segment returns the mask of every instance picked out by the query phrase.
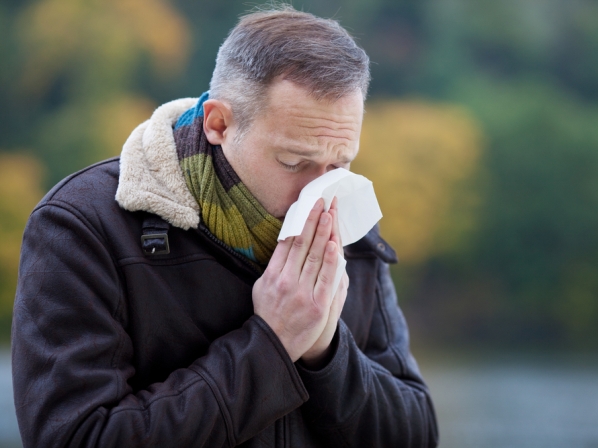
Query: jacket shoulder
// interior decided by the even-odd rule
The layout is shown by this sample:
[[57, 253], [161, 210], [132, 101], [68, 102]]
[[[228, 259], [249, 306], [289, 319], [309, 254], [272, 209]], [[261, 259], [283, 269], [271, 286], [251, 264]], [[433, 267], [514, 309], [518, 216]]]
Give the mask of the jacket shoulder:
[[107, 201], [118, 208], [116, 201], [114, 199], [116, 190], [118, 185], [119, 167], [119, 157], [115, 157], [94, 164], [68, 176], [53, 187], [44, 197], [36, 207], [34, 211], [47, 205], [58, 202], [69, 205], [78, 210], [83, 210], [91, 206], [95, 208], [101, 203]]
[[91, 232], [102, 241], [104, 245], [112, 251], [115, 259], [127, 256], [128, 251], [123, 252], [130, 244], [121, 244], [124, 240], [138, 241], [139, 237], [136, 232], [140, 226], [139, 222], [140, 217], [121, 208], [115, 198], [119, 175], [119, 157], [99, 162], [81, 170], [65, 178], [49, 191], [32, 212], [26, 231], [32, 222], [42, 220], [47, 227], [51, 222], [64, 224], [70, 219], [76, 219], [82, 222], [85, 228]]
[[395, 251], [380, 235], [379, 224], [376, 224], [363, 238], [352, 244], [345, 247], [345, 255], [349, 258], [357, 258], [367, 254], [375, 256], [379, 258], [384, 262], [393, 264], [398, 262], [398, 258]]

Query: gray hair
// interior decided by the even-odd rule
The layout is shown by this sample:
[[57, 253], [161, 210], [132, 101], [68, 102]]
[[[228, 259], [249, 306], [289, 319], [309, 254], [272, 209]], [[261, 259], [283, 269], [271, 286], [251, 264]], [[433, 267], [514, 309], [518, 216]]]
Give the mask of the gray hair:
[[358, 46], [346, 30], [336, 20], [320, 18], [308, 13], [296, 11], [291, 5], [283, 5], [275, 9], [258, 11], [242, 16], [239, 22], [231, 31], [219, 50], [210, 85], [210, 97], [228, 102], [232, 106], [233, 117], [238, 127], [237, 142], [241, 139], [251, 122], [266, 103], [268, 86], [278, 77], [291, 81], [305, 88], [314, 99], [334, 101], [346, 95], [360, 90], [365, 100], [370, 79], [369, 58], [363, 49]]

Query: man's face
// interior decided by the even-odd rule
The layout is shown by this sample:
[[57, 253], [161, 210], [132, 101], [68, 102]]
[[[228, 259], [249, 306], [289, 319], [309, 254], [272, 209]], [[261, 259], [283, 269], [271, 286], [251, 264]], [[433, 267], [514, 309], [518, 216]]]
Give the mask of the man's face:
[[358, 152], [363, 112], [363, 98], [361, 92], [357, 91], [332, 103], [326, 100], [318, 101], [308, 95], [306, 90], [289, 81], [279, 80], [270, 86], [267, 107], [254, 120], [239, 144], [234, 144], [234, 135], [230, 134], [222, 145], [225, 156], [245, 185], [268, 212], [279, 219], [283, 219], [292, 203], [296, 201], [302, 188], [311, 181], [330, 170], [341, 167], [347, 169]]

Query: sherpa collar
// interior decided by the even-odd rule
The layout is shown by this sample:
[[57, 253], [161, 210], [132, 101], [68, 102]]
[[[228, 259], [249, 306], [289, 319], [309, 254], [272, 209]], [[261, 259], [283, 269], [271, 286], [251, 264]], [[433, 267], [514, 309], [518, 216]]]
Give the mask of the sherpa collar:
[[173, 135], [173, 127], [181, 115], [197, 103], [198, 98], [185, 98], [166, 103], [155, 110], [150, 119], [137, 127], [124, 144], [120, 160], [120, 172], [116, 200], [122, 208], [131, 211], [145, 211], [158, 215], [174, 226], [185, 230], [199, 227], [199, 206], [189, 191], [180, 168]]

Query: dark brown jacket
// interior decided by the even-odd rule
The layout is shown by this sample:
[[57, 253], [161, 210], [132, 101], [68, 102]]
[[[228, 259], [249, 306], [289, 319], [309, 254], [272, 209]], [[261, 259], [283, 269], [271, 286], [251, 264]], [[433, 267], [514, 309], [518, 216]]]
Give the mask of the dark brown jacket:
[[[168, 231], [170, 254], [147, 254], [142, 250], [141, 233], [152, 233], [152, 214], [124, 210], [114, 197], [125, 181], [117, 158], [94, 165], [69, 177], [48, 193], [31, 215], [24, 235], [12, 335], [14, 397], [24, 447], [102, 446], [127, 447], [225, 447], [241, 445], [248, 447], [434, 447], [437, 439], [436, 422], [429, 393], [409, 352], [407, 327], [398, 306], [387, 263], [396, 261], [393, 250], [373, 230], [363, 239], [344, 249], [351, 286], [335, 337], [333, 358], [321, 371], [311, 371], [292, 361], [269, 326], [253, 313], [251, 289], [259, 275], [241, 256], [220, 244], [203, 225], [185, 230], [174, 226]], [[171, 123], [192, 99], [170, 111], [161, 132], [167, 139]], [[146, 140], [160, 143], [160, 133], [146, 123]], [[169, 182], [158, 179], [148, 190], [148, 198]], [[146, 155], [136, 152], [128, 157], [132, 164]], [[120, 197], [136, 195], [131, 183]], [[134, 173], [129, 179], [143, 179]]]
[[140, 240], [145, 213], [123, 211], [114, 200], [119, 168], [115, 159], [91, 167], [68, 178], [52, 190], [35, 209], [25, 231], [13, 327], [13, 360], [14, 390], [18, 420], [25, 447], [100, 446], [130, 447], [139, 446], [181, 447], [196, 446], [300, 447], [305, 446], [430, 447], [436, 445], [436, 425], [430, 397], [409, 351], [407, 327], [400, 312], [386, 262], [393, 260], [392, 250], [374, 233], [346, 248], [350, 288], [335, 340], [335, 355], [321, 371], [310, 371], [291, 361], [277, 337], [263, 320], [253, 314], [251, 292], [258, 275], [249, 265], [213, 240], [205, 228], [186, 230], [171, 228], [168, 233], [171, 253], [167, 255], [144, 255]]

